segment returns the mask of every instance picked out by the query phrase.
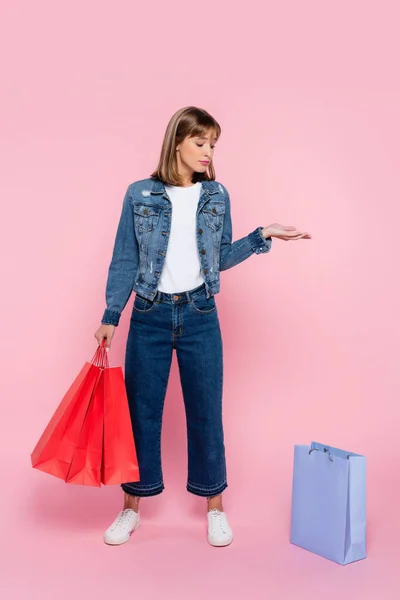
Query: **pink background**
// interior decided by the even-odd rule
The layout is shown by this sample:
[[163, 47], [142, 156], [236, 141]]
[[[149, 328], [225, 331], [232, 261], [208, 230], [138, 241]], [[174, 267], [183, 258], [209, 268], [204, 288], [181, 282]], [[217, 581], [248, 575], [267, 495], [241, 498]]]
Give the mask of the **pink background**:
[[[2, 338], [0, 546], [0, 586], [4, 598], [54, 599], [126, 597], [186, 599], [209, 597], [286, 598], [398, 598], [400, 593], [399, 559], [400, 501], [399, 388], [399, 153], [400, 113], [398, 3], [353, 1], [249, 2], [234, 9], [229, 2], [106, 3], [73, 1], [65, 5], [41, 0], [35, 3], [11, 1], [2, 11], [1, 197], [2, 201]], [[128, 183], [148, 176], [156, 165], [166, 124], [175, 110], [190, 103], [206, 108], [220, 121], [223, 131], [215, 156], [217, 177], [231, 194], [234, 240], [275, 221], [312, 232], [313, 241], [286, 242], [275, 240], [270, 254], [253, 257], [222, 275], [222, 288], [217, 300], [224, 341], [224, 409], [229, 485], [223, 499], [236, 539], [228, 549], [211, 548], [206, 541], [205, 501], [186, 493], [186, 431], [176, 355], [167, 392], [162, 445], [166, 491], [142, 503], [142, 527], [124, 547], [110, 548], [102, 543], [102, 534], [120, 509], [121, 493], [118, 487], [95, 489], [71, 486], [31, 468], [29, 455], [65, 391], [96, 346], [93, 335], [103, 313], [105, 281], [123, 197]], [[314, 440], [368, 456], [368, 559], [344, 568], [288, 544], [293, 445]], [[132, 296], [115, 336], [110, 360], [122, 365]]]

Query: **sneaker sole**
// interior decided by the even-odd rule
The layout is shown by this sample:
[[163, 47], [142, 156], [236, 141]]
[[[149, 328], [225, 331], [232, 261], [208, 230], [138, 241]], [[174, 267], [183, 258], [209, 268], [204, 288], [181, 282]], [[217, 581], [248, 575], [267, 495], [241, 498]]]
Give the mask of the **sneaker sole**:
[[230, 545], [233, 541], [233, 536], [229, 542], [212, 542], [210, 538], [208, 536], [207, 539], [209, 543], [209, 544], [215, 547], [222, 547]]
[[127, 534], [125, 538], [121, 538], [121, 540], [116, 541], [110, 540], [112, 539], [107, 539], [106, 535], [103, 536], [104, 544], [114, 546], [121, 545], [129, 541], [131, 536], [135, 530], [136, 531], [139, 527], [140, 525], [140, 521], [138, 521], [134, 528], [129, 532]]

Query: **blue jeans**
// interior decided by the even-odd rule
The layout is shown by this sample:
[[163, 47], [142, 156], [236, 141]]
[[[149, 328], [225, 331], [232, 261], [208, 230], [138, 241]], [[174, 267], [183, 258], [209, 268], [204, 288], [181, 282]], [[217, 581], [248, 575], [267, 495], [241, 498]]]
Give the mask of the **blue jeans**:
[[222, 341], [215, 296], [207, 297], [204, 284], [194, 289], [175, 294], [170, 294], [158, 291], [153, 301], [136, 294], [132, 314], [126, 350], [125, 369], [125, 379], [140, 474], [140, 481], [123, 483], [121, 487], [128, 494], [144, 497], [160, 494], [164, 488], [161, 460], [161, 437], [162, 417], [173, 352], [176, 350], [185, 408], [187, 431], [188, 467], [187, 490], [195, 495], [208, 497], [220, 494], [227, 486], [224, 438], [222, 418], [223, 359], [222, 354]]

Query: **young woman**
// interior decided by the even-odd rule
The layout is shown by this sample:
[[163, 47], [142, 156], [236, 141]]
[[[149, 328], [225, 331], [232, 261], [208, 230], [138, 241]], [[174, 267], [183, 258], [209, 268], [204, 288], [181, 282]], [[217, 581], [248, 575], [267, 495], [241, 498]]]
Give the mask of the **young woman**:
[[125, 379], [141, 480], [122, 484], [124, 495], [123, 508], [103, 536], [107, 544], [123, 544], [140, 524], [139, 498], [160, 494], [164, 488], [161, 461], [161, 434], [162, 416], [173, 351], [176, 350], [186, 415], [188, 447], [188, 468], [187, 491], [207, 499], [208, 542], [214, 546], [226, 546], [232, 542], [233, 534], [222, 506], [222, 493], [227, 487], [227, 478], [222, 413], [223, 361], [221, 334], [215, 296], [220, 290], [220, 271], [231, 268], [253, 255], [270, 251], [272, 237], [284, 240], [310, 239], [310, 234], [275, 223], [266, 227], [258, 227], [246, 236], [232, 243], [231, 201], [227, 189], [216, 180], [213, 159], [216, 143], [222, 131], [218, 122], [205, 110], [190, 106], [175, 112], [167, 126], [157, 169], [150, 177], [130, 184], [125, 194], [106, 286], [106, 309], [95, 336], [99, 343], [105, 339], [108, 350], [123, 309], [134, 289], [135, 295], [125, 355]]

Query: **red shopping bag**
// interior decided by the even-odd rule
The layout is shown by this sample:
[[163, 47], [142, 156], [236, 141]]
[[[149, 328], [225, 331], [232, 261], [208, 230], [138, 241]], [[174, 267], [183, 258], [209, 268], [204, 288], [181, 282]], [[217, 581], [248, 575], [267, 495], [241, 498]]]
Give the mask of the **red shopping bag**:
[[95, 386], [83, 424], [78, 443], [74, 452], [70, 467], [65, 482], [70, 483], [101, 487], [101, 473], [103, 442], [104, 393], [104, 387], [103, 374], [100, 374], [97, 385]]
[[31, 454], [31, 462], [33, 467], [64, 480], [67, 478], [74, 453], [79, 441], [81, 432], [90, 403], [104, 366], [105, 354], [104, 343], [97, 350], [91, 362], [86, 363], [65, 395], [43, 433]]
[[133, 433], [122, 367], [114, 367], [103, 370], [104, 394], [104, 429], [103, 456], [101, 476], [102, 483], [106, 485], [139, 481], [139, 470]]

